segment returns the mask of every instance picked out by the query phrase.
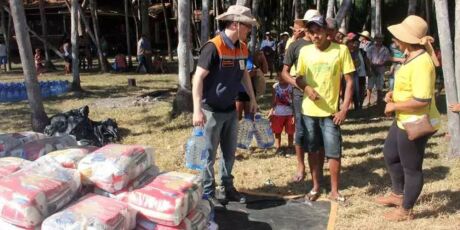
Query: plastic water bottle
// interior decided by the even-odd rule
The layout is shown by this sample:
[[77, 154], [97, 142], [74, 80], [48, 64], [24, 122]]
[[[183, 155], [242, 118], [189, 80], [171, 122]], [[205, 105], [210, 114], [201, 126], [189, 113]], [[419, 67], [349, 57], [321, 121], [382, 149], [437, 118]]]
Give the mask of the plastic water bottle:
[[254, 123], [250, 116], [245, 116], [239, 123], [238, 133], [237, 138], [237, 146], [240, 148], [245, 149], [249, 149], [250, 146], [252, 142], [254, 134]]
[[5, 85], [0, 83], [0, 102], [5, 102], [6, 100], [6, 89]]
[[274, 138], [270, 123], [267, 119], [263, 118], [260, 114], [256, 114], [254, 123], [255, 129], [255, 135], [258, 147], [261, 148], [268, 148], [273, 146], [274, 144]]
[[195, 127], [193, 130], [192, 136], [189, 138], [186, 144], [186, 155], [185, 153], [186, 161], [186, 167], [195, 170], [203, 170], [206, 166], [206, 162], [208, 157], [208, 153], [206, 147], [206, 141], [204, 135], [204, 130], [200, 127]]

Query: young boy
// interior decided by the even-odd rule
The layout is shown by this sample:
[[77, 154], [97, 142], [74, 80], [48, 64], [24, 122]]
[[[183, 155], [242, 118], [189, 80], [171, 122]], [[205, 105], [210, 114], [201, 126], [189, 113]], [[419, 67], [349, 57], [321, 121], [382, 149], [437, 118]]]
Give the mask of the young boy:
[[293, 87], [289, 84], [281, 77], [281, 73], [278, 73], [278, 82], [273, 85], [272, 96], [272, 107], [269, 113], [269, 118], [271, 122], [271, 126], [273, 131], [275, 135], [275, 146], [277, 155], [284, 156], [286, 153], [281, 150], [281, 135], [283, 128], [288, 135], [288, 153], [293, 153], [293, 138], [295, 130], [293, 111], [292, 104], [292, 99]]

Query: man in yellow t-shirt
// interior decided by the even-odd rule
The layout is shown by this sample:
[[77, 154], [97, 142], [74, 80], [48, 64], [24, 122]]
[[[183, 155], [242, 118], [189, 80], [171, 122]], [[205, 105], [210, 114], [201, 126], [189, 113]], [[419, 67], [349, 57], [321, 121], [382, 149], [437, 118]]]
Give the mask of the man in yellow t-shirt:
[[[296, 81], [299, 86], [304, 89], [305, 95], [302, 104], [302, 111], [304, 128], [307, 132], [308, 160], [310, 165], [313, 184], [313, 188], [307, 195], [308, 200], [315, 200], [319, 197], [320, 185], [320, 171], [323, 167], [325, 155], [328, 159], [331, 177], [331, 192], [329, 199], [336, 201], [344, 201], [344, 197], [338, 192], [341, 161], [342, 141], [340, 129], [340, 125], [345, 119], [351, 101], [353, 85], [352, 74], [355, 70], [355, 68], [348, 48], [342, 44], [334, 43], [327, 39], [327, 33], [325, 20], [322, 16], [318, 16], [307, 22], [307, 28], [310, 34], [313, 44], [306, 46], [301, 49], [297, 64], [297, 77]], [[342, 74], [346, 82], [345, 98], [339, 109], [339, 102], [340, 82]]]

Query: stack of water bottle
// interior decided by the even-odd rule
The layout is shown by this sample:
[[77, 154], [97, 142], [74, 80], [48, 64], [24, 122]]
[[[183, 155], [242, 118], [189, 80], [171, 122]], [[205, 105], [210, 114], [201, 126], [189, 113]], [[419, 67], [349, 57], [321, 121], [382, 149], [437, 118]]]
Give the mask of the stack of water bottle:
[[250, 146], [254, 138], [255, 137], [258, 148], [266, 149], [272, 147], [274, 143], [274, 138], [272, 130], [270, 124], [269, 120], [264, 118], [259, 114], [255, 114], [254, 119], [250, 116], [246, 116], [241, 120], [239, 124], [238, 137], [237, 143], [239, 148], [245, 149], [249, 149]]
[[[13, 83], [0, 83], [0, 102], [16, 102], [26, 100], [28, 99], [27, 94], [26, 87], [24, 82], [20, 83], [16, 83], [12, 82]], [[60, 95], [66, 93], [69, 89], [69, 82], [61, 80], [57, 80], [51, 81], [40, 82], [40, 88], [42, 97], [47, 98], [47, 97]]]

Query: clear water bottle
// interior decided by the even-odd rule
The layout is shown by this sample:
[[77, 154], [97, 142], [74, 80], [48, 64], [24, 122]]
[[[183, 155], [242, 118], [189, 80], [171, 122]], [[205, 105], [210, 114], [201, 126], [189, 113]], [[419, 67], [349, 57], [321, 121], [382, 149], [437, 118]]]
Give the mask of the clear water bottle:
[[245, 149], [249, 149], [250, 146], [252, 142], [254, 134], [254, 123], [250, 116], [245, 116], [239, 123], [237, 139], [237, 146], [240, 148]]
[[270, 124], [269, 120], [264, 118], [259, 114], [258, 113], [255, 117], [254, 123], [255, 129], [255, 136], [257, 143], [258, 147], [263, 149], [272, 147], [274, 144], [274, 137]]
[[6, 94], [6, 100], [7, 102], [11, 102], [14, 101], [14, 90], [12, 85], [10, 85], [7, 87]]
[[67, 93], [68, 92], [70, 87], [69, 86], [70, 83], [66, 80], [64, 81], [62, 81], [63, 93]]
[[6, 102], [6, 89], [5, 85], [0, 83], [0, 102]]
[[20, 88], [20, 100], [23, 101], [21, 100], [26, 100], [28, 99], [27, 95], [27, 91], [24, 83], [21, 83]]
[[189, 138], [186, 144], [186, 154], [185, 152], [186, 167], [195, 170], [202, 170], [206, 167], [206, 163], [208, 156], [208, 152], [206, 148], [206, 141], [204, 135], [204, 130], [200, 127], [195, 127], [193, 130], [192, 136]]

